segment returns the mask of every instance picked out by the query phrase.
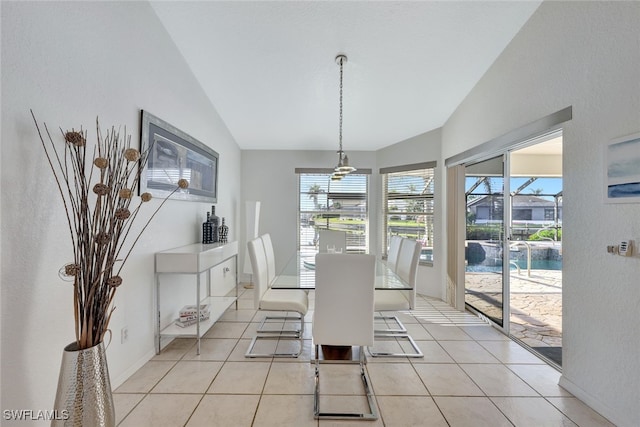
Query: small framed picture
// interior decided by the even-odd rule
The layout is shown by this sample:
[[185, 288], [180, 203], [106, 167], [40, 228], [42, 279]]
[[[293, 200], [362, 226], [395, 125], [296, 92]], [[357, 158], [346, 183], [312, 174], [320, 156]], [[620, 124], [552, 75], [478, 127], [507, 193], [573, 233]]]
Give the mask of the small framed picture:
[[178, 180], [185, 179], [189, 182], [189, 188], [177, 191], [171, 195], [172, 199], [213, 203], [217, 203], [219, 157], [218, 153], [199, 141], [146, 111], [142, 111], [141, 138], [141, 151], [150, 150], [146, 166], [143, 171], [140, 180], [140, 193], [149, 192], [155, 197], [166, 197], [176, 188]]
[[614, 139], [607, 144], [605, 148], [605, 169], [604, 174], [605, 180], [605, 202], [610, 203], [640, 203], [640, 133]]

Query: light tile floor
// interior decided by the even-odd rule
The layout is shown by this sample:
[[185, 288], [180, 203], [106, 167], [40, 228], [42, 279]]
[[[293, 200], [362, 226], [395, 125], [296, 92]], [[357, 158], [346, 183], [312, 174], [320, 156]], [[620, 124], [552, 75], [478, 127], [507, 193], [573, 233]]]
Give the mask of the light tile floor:
[[[560, 373], [473, 315], [456, 311], [442, 301], [420, 297], [416, 311], [397, 313], [425, 355], [423, 359], [405, 358], [368, 358], [367, 368], [379, 413], [378, 421], [318, 421], [313, 419], [313, 398], [314, 376], [312, 357], [311, 325], [312, 311], [307, 315], [303, 354], [297, 359], [245, 359], [244, 354], [264, 314], [253, 310], [252, 290], [241, 289], [238, 311], [232, 308], [207, 332], [201, 343], [201, 355], [196, 355], [194, 339], [176, 339], [113, 392], [118, 426], [186, 426], [190, 427], [203, 426], [316, 426], [364, 425], [373, 426], [492, 426], [613, 426], [608, 421], [557, 385]], [[321, 403], [323, 411], [365, 410], [366, 403], [356, 365], [321, 365]], [[405, 342], [376, 342], [376, 349], [404, 348]], [[294, 343], [271, 341], [264, 346], [277, 345], [281, 349]], [[313, 292], [309, 301], [313, 308]]]

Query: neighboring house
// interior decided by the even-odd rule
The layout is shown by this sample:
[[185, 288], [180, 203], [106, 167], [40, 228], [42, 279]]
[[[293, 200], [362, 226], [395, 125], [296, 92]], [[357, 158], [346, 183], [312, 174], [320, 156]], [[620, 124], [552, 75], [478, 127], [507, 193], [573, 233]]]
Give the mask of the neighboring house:
[[335, 210], [359, 212], [366, 212], [366, 202], [362, 202], [366, 198], [366, 194], [350, 193], [345, 193], [331, 192], [326, 195], [329, 202], [329, 210]]
[[[557, 207], [555, 201], [532, 195], [516, 195], [511, 197], [512, 209], [512, 222], [519, 224], [547, 224], [555, 222], [556, 214], [556, 210], [558, 217], [558, 223], [562, 224], [562, 199], [557, 200]], [[467, 202], [467, 208], [475, 217], [475, 223], [480, 224], [493, 222], [494, 218], [502, 221], [502, 198], [487, 196], [482, 196]]]

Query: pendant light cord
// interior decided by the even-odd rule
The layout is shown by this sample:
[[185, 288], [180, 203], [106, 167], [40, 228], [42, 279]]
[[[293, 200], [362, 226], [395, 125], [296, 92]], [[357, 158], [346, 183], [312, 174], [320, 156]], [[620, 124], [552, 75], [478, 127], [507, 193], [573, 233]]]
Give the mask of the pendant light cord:
[[356, 170], [355, 168], [350, 166], [348, 162], [348, 158], [343, 151], [343, 141], [342, 143], [343, 135], [343, 66], [347, 59], [346, 55], [342, 54], [339, 54], [335, 59], [340, 68], [339, 95], [339, 149], [337, 152], [339, 155], [338, 164], [335, 168], [331, 178], [333, 180], [340, 180], [344, 176]]
[[340, 74], [339, 97], [339, 148], [340, 156], [342, 157], [343, 148], [342, 143], [342, 137], [343, 115], [343, 64], [344, 58], [340, 58]]

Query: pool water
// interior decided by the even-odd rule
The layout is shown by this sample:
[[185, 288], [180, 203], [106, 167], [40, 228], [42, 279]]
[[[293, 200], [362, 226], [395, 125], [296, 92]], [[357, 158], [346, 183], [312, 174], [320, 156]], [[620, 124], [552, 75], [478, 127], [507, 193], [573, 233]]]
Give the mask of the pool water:
[[[556, 260], [531, 260], [531, 270], [562, 270], [562, 261]], [[527, 268], [527, 262], [524, 260], [516, 261], [522, 270]]]
[[[531, 265], [531, 270], [562, 270], [562, 261], [554, 260], [532, 260]], [[474, 265], [467, 265], [465, 271], [470, 272], [498, 272], [502, 271], [502, 266], [489, 266], [478, 264]], [[526, 270], [527, 266], [526, 259], [521, 261], [516, 261], [522, 270]], [[513, 262], [510, 266], [510, 270], [517, 270]]]

